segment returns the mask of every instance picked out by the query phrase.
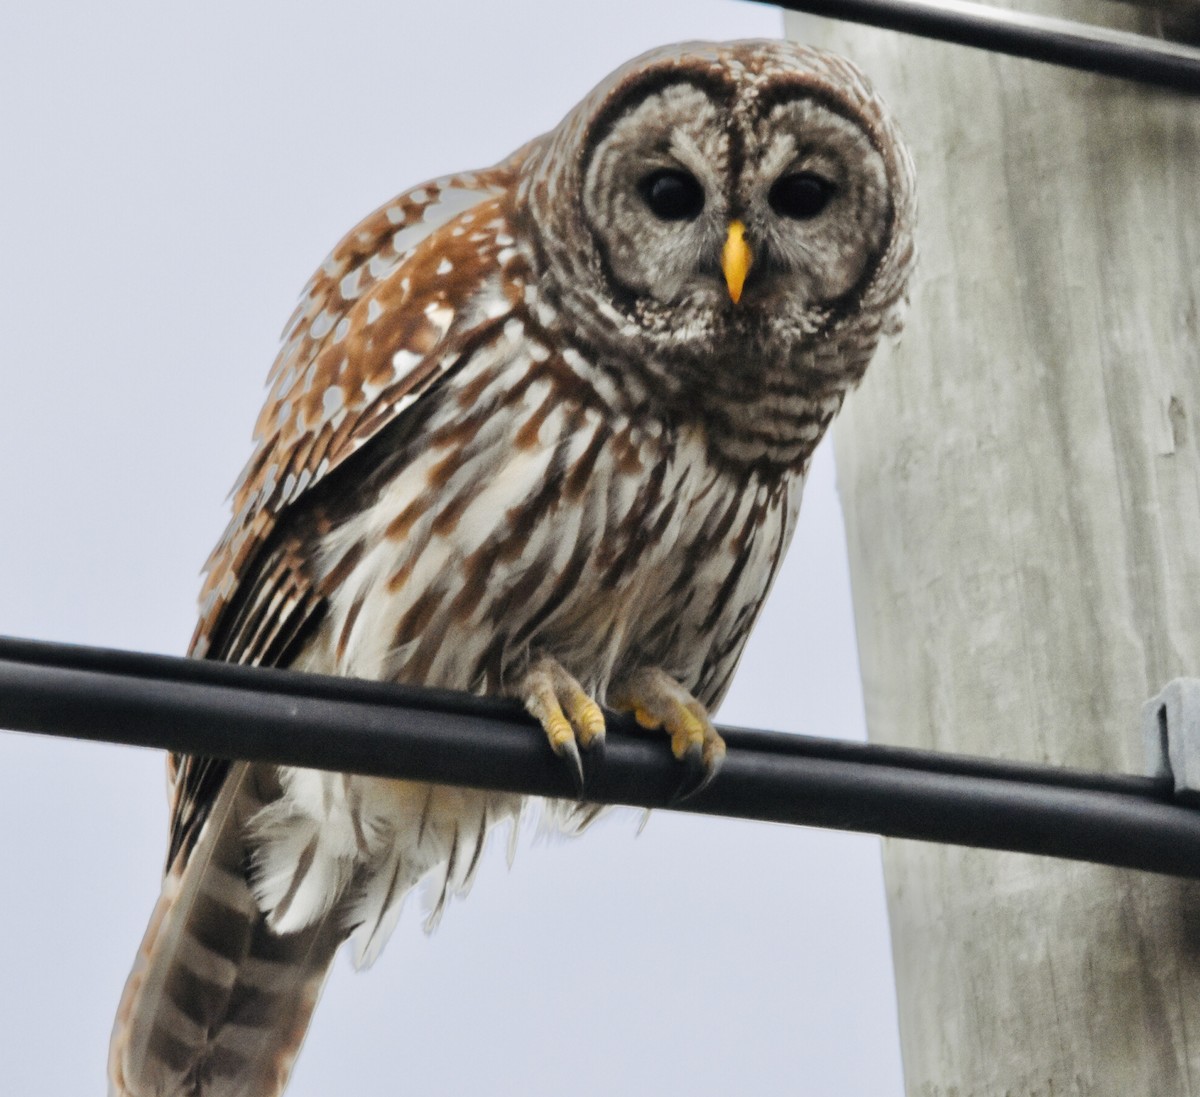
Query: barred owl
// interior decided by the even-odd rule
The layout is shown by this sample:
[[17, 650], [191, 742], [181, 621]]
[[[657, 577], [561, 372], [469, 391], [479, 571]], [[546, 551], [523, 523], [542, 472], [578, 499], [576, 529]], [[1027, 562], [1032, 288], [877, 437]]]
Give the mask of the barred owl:
[[[681, 791], [692, 792], [717, 773], [725, 746], [711, 723], [792, 533], [810, 454], [886, 331], [896, 330], [913, 258], [914, 191], [910, 160], [884, 106], [852, 63], [783, 41], [665, 47], [631, 62], [606, 79], [556, 126], [494, 168], [442, 178], [406, 191], [351, 230], [311, 281], [284, 335], [251, 458], [234, 491], [234, 517], [208, 563], [194, 656], [518, 697], [572, 770], [604, 741], [603, 705], [663, 730], [680, 765]], [[119, 1007], [110, 1060], [110, 1092], [118, 1097], [265, 1097], [282, 1091], [336, 949], [350, 937], [360, 965], [378, 954], [406, 893], [424, 878], [434, 882], [433, 918], [472, 881], [490, 827], [521, 811], [515, 795], [182, 756], [171, 760], [172, 818], [165, 885]], [[594, 812], [582, 803], [561, 808], [564, 826], [579, 828]]]

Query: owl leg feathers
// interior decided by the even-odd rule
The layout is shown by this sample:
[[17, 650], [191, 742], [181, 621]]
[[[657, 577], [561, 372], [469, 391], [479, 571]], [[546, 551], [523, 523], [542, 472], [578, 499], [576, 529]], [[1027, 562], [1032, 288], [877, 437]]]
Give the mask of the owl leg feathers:
[[676, 680], [659, 668], [643, 668], [622, 680], [610, 692], [609, 701], [616, 710], [632, 712], [640, 725], [648, 729], [662, 729], [669, 733], [673, 755], [685, 765], [685, 777], [674, 799], [679, 800], [695, 794], [708, 785], [717, 774], [725, 757], [726, 745], [712, 723], [705, 708]]
[[555, 660], [547, 656], [538, 656], [513, 689], [514, 695], [521, 700], [528, 712], [540, 722], [555, 753], [569, 763], [581, 797], [584, 789], [584, 772], [580, 749], [602, 751], [605, 733], [604, 716], [598, 704], [588, 696], [576, 679]]

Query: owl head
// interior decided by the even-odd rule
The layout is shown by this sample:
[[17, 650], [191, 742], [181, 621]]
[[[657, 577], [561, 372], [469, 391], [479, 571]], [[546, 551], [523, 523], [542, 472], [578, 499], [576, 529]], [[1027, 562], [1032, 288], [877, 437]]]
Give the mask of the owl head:
[[914, 186], [912, 165], [893, 121], [859, 69], [836, 55], [784, 41], [748, 41], [723, 44], [693, 43], [667, 47], [637, 58], [607, 78], [563, 120], [525, 163], [523, 198], [544, 262], [542, 293], [600, 350], [628, 355], [632, 339], [662, 385], [709, 383], [767, 384], [779, 370], [847, 370], [858, 378], [882, 329], [895, 329], [913, 259]]

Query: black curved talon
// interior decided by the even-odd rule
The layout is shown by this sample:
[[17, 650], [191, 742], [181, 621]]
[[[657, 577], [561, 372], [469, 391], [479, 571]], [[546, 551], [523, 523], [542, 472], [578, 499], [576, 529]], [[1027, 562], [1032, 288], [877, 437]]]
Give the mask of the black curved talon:
[[683, 773], [679, 786], [668, 802], [668, 807], [673, 807], [697, 795], [709, 786], [719, 771], [724, 761], [724, 751], [705, 760], [704, 752], [699, 746], [687, 751], [680, 763]]
[[582, 749], [577, 749], [576, 753], [579, 757], [581, 766], [576, 791], [578, 800], [583, 801], [587, 799], [587, 790], [595, 778], [599, 775], [603, 768], [606, 754], [606, 736], [602, 734], [597, 736], [589, 742], [582, 743]]
[[597, 774], [603, 767], [606, 755], [606, 735], [601, 734], [593, 738], [589, 743], [585, 744], [583, 751], [583, 762], [585, 776]]
[[580, 800], [584, 799], [585, 785], [584, 765], [579, 748], [573, 737], [564, 741], [559, 749], [555, 751], [558, 757], [563, 760], [572, 777], [575, 786], [576, 798]]

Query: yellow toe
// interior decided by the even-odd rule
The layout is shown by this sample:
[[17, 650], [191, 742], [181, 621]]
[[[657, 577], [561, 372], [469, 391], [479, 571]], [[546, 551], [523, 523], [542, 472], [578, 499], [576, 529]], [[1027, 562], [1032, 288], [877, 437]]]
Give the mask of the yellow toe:
[[572, 719], [579, 731], [580, 744], [587, 748], [596, 740], [603, 737], [605, 733], [605, 721], [602, 710], [594, 701], [584, 696], [582, 701], [572, 706]]
[[553, 749], [558, 752], [574, 737], [572, 727], [563, 714], [559, 712], [546, 718], [543, 724], [544, 729]]
[[681, 759], [692, 749], [702, 747], [705, 739], [705, 726], [695, 715], [681, 706], [668, 725], [671, 736], [672, 751], [677, 759]]

